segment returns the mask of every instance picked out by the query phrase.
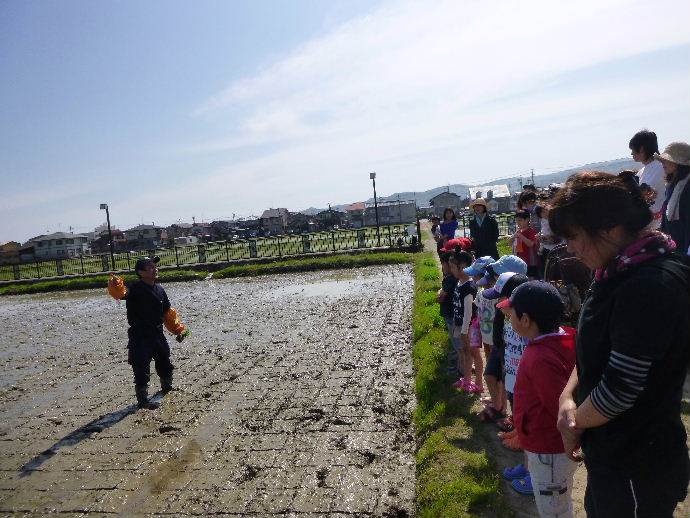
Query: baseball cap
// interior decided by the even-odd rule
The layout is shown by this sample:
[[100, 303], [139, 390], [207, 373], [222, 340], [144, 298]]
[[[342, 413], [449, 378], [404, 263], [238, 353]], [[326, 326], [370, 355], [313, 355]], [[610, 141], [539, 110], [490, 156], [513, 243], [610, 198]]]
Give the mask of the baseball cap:
[[462, 270], [467, 274], [471, 276], [481, 275], [484, 274], [486, 267], [490, 264], [494, 262], [494, 258], [490, 256], [484, 256], [475, 260], [471, 266]]
[[148, 264], [156, 264], [160, 261], [160, 257], [154, 256], [153, 258], [147, 257], [142, 257], [138, 259], [135, 264], [135, 271], [144, 270]]
[[514, 255], [504, 255], [497, 261], [491, 264], [492, 268], [497, 275], [508, 272], [511, 272], [523, 274], [527, 274], [527, 265], [524, 260]]
[[477, 282], [477, 286], [485, 286], [489, 281], [492, 276], [496, 277], [503, 273], [510, 272], [522, 274], [527, 274], [527, 264], [520, 258], [513, 255], [504, 255], [494, 262], [488, 265], [485, 270], [485, 276]]
[[496, 305], [497, 309], [513, 308], [519, 313], [526, 313], [532, 316], [537, 315], [550, 318], [557, 320], [562, 317], [564, 310], [564, 304], [557, 289], [549, 283], [542, 281], [528, 281], [514, 289], [509, 298]]
[[472, 245], [472, 241], [468, 238], [455, 238], [447, 241], [441, 251], [446, 252], [454, 252], [457, 247], [464, 251], [470, 251]]
[[491, 299], [495, 299], [500, 297], [505, 286], [508, 281], [514, 276], [519, 274], [512, 272], [506, 272], [499, 275], [494, 287], [484, 290], [483, 295], [486, 298]]

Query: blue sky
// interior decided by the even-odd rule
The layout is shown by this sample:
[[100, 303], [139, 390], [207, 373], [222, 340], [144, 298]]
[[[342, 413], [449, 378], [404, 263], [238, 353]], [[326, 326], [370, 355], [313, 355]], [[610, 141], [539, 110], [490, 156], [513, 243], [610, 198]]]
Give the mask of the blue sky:
[[14, 1], [0, 3], [0, 177], [4, 190], [0, 210], [0, 241], [20, 240], [49, 231], [89, 231], [104, 220], [98, 203], [109, 202], [114, 226], [125, 228], [145, 221], [158, 224], [256, 214], [263, 208], [285, 206], [292, 210], [361, 200], [370, 196], [369, 170], [377, 170], [379, 192], [422, 190], [449, 183], [473, 183], [535, 169], [539, 173], [573, 165], [626, 156], [629, 137], [642, 126], [655, 129], [661, 141], [690, 140], [690, 5], [681, 1], [583, 0], [577, 3], [437, 0], [428, 2], [301, 1], [159, 2]]

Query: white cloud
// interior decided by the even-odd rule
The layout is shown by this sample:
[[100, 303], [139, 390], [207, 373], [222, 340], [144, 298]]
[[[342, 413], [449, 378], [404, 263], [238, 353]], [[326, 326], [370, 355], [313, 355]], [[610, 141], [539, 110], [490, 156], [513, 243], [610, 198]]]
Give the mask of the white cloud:
[[[208, 171], [199, 165], [194, 176], [173, 182], [156, 178], [157, 188], [140, 194], [129, 192], [115, 208], [117, 214], [146, 221], [171, 222], [192, 214], [206, 218], [255, 213], [268, 206], [284, 206], [293, 209], [359, 200], [370, 196], [369, 170], [378, 170], [377, 185], [383, 195], [397, 190], [420, 190], [448, 183], [482, 181], [535, 167], [579, 164], [624, 156], [631, 133], [644, 126], [654, 128], [663, 140], [690, 139], [690, 79], [683, 65], [674, 73], [636, 69], [632, 60], [629, 74], [607, 77], [608, 63], [690, 43], [690, 3], [679, 0], [603, 0], [559, 1], [431, 0], [388, 4], [306, 43], [252, 74], [230, 84], [193, 109], [194, 127], [230, 128], [204, 140], [189, 140], [183, 151], [185, 164], [204, 163], [206, 157], [224, 158], [225, 165]], [[13, 209], [50, 200], [61, 192], [43, 192], [10, 199]], [[175, 169], [175, 155], [165, 164], [162, 160], [157, 170]]]
[[[643, 83], [607, 83], [605, 77], [585, 86], [557, 84], [558, 77], [589, 67], [690, 42], [686, 28], [690, 15], [688, 2], [610, 1], [586, 0], [578, 2], [437, 1], [389, 4], [364, 17], [349, 22], [323, 37], [307, 42], [285, 58], [232, 84], [200, 105], [192, 115], [214, 121], [231, 116], [233, 131], [190, 148], [197, 153], [239, 150], [252, 146], [268, 146], [261, 158], [241, 161], [234, 159], [195, 187], [209, 196], [221, 196], [240, 207], [268, 203], [271, 199], [292, 207], [357, 198], [369, 194], [363, 177], [373, 167], [387, 171], [392, 189], [431, 187], [444, 182], [473, 181], [514, 172], [509, 167], [527, 167], [539, 145], [560, 132], [583, 132], [583, 128], [632, 120], [623, 135], [640, 128], [634, 117], [665, 112], [664, 103], [682, 101], [686, 113], [688, 78], [655, 76], [652, 72]], [[627, 137], [601, 157], [587, 155], [588, 142], [581, 142], [581, 161], [612, 158], [626, 154]], [[646, 23], [650, 12], [665, 13], [658, 23]], [[567, 163], [578, 162], [572, 151], [560, 158]], [[519, 151], [511, 156], [502, 155], [501, 148]]]

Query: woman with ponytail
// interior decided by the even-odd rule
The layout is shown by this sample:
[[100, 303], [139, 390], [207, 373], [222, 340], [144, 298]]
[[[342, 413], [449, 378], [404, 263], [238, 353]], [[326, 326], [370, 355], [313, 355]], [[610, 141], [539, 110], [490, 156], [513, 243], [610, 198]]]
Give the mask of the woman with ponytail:
[[632, 172], [625, 172], [618, 176], [599, 172], [584, 172], [571, 177], [553, 199], [549, 219], [552, 232], [566, 239], [568, 248], [595, 272], [594, 281], [581, 309], [576, 344], [577, 364], [560, 398], [558, 424], [566, 451], [573, 460], [580, 460], [581, 448], [588, 475], [584, 506], [590, 518], [671, 517], [678, 502], [685, 499], [690, 478], [690, 468], [685, 429], [680, 418], [682, 390], [690, 357], [690, 269], [686, 257], [675, 252], [675, 243], [663, 233], [649, 229], [652, 215]]

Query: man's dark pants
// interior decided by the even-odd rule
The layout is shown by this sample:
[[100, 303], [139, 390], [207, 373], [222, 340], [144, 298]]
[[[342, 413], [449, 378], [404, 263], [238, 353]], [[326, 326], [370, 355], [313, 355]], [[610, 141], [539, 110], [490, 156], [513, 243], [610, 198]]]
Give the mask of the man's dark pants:
[[133, 368], [134, 376], [134, 381], [136, 386], [147, 386], [150, 380], [150, 364], [152, 359], [155, 363], [155, 369], [158, 375], [161, 379], [171, 377], [174, 369], [170, 359], [170, 347], [161, 329], [159, 333], [147, 336], [137, 336], [130, 338], [129, 346], [128, 361]]

